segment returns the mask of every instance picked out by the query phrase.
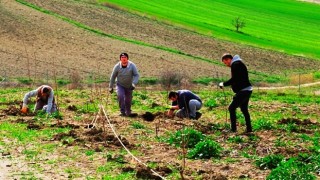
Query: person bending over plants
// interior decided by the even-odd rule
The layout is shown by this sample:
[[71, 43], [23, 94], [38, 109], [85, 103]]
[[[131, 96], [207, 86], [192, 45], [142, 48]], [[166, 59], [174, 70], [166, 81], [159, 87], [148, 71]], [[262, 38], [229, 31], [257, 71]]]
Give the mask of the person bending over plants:
[[36, 112], [40, 110], [42, 110], [46, 112], [48, 114], [50, 114], [56, 111], [57, 109], [57, 107], [55, 103], [54, 92], [52, 88], [50, 86], [46, 85], [42, 85], [36, 89], [26, 93], [23, 99], [23, 103], [21, 111], [21, 113], [26, 114], [28, 111], [28, 102], [30, 98], [36, 96], [36, 102], [34, 111]]
[[201, 116], [202, 114], [197, 110], [200, 110], [202, 106], [202, 102], [199, 96], [188, 90], [179, 90], [175, 92], [171, 91], [168, 96], [169, 100], [172, 101], [172, 105], [170, 109], [167, 114], [169, 117], [173, 117], [174, 115], [174, 111], [177, 110], [175, 114], [177, 117], [182, 118], [188, 118], [192, 120], [198, 120]]

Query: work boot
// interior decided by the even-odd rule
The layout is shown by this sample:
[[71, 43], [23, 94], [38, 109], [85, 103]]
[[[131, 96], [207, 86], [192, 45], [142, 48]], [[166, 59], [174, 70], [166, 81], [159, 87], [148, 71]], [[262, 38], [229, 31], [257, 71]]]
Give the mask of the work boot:
[[129, 117], [137, 117], [139, 115], [136, 113], [131, 113], [126, 115]]
[[198, 120], [202, 115], [202, 113], [198, 112], [196, 112], [196, 116], [195, 119]]

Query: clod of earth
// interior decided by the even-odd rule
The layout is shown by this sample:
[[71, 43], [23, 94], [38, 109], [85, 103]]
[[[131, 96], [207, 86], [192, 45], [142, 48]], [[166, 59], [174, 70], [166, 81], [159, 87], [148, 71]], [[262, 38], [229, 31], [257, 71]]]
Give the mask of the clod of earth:
[[291, 118], [284, 118], [282, 119], [277, 123], [282, 124], [288, 124], [293, 123], [299, 125], [315, 125], [319, 124], [317, 122], [313, 122], [309, 119], [299, 120], [301, 119]]
[[140, 178], [143, 179], [147, 179], [160, 180], [162, 179], [158, 176], [154, 175], [152, 171], [150, 170], [151, 169], [140, 165], [137, 168], [137, 170], [136, 177], [140, 179]]
[[36, 130], [42, 129], [42, 127], [40, 125], [32, 123], [30, 123], [27, 125], [27, 129], [31, 129]]
[[74, 105], [69, 105], [67, 108], [67, 110], [72, 111], [76, 111], [77, 109], [78, 108]]
[[147, 112], [141, 116], [143, 117], [142, 118], [146, 121], [152, 121], [156, 118], [155, 117], [151, 112]]

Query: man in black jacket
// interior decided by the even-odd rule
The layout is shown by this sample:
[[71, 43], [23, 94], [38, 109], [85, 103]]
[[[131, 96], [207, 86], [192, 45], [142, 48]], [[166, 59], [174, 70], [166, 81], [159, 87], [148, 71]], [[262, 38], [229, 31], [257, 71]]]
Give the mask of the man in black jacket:
[[250, 115], [248, 109], [248, 105], [251, 94], [253, 89], [251, 84], [249, 80], [247, 67], [246, 66], [242, 61], [238, 54], [233, 57], [231, 54], [224, 54], [222, 57], [222, 61], [226, 66], [231, 67], [231, 77], [228, 81], [219, 83], [220, 88], [223, 88], [223, 86], [230, 86], [231, 84], [232, 89], [235, 94], [233, 98], [233, 100], [229, 106], [230, 117], [231, 121], [231, 129], [234, 133], [235, 132], [237, 131], [236, 122], [236, 108], [240, 107], [241, 110], [245, 118], [246, 124], [246, 132], [250, 133], [252, 130]]

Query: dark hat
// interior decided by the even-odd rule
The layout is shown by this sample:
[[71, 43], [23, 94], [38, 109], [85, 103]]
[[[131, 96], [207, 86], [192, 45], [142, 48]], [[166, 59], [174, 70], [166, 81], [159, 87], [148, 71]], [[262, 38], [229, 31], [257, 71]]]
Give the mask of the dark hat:
[[126, 56], [128, 59], [129, 57], [127, 53], [121, 53], [120, 55], [120, 59], [122, 56]]
[[222, 62], [224, 59], [230, 58], [231, 59], [234, 57], [229, 53], [224, 53], [221, 58]]

